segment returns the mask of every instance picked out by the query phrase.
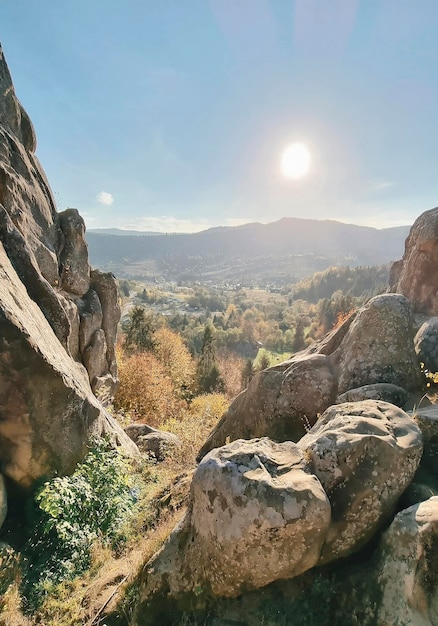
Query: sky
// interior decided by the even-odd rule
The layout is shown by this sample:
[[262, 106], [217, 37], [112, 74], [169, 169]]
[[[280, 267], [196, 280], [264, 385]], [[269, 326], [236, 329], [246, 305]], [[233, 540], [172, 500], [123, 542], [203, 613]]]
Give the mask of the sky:
[[[328, 219], [380, 227], [411, 224], [420, 213], [438, 204], [438, 1], [425, 0], [0, 0], [0, 38], [19, 98], [35, 124], [38, 141], [37, 154], [47, 174], [59, 210], [76, 206], [84, 217], [88, 228], [111, 227], [149, 231], [191, 232], [218, 225], [236, 225], [250, 221], [270, 222], [285, 217]], [[311, 156], [309, 174], [299, 179], [288, 179], [281, 173], [282, 152], [295, 141], [304, 144]]]

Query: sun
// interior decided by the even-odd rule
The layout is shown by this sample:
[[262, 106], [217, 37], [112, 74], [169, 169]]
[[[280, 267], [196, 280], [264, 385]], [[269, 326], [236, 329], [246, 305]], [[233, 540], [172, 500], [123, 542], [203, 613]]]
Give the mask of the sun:
[[309, 150], [305, 144], [301, 143], [292, 143], [283, 152], [281, 160], [281, 169], [284, 176], [290, 179], [300, 179], [307, 175], [309, 171], [311, 160], [311, 155]]

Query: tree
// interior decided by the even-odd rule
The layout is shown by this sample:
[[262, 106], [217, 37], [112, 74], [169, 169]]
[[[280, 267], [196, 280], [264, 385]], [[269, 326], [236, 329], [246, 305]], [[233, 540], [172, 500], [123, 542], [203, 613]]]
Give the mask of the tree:
[[153, 334], [154, 332], [154, 326], [152, 318], [150, 315], [146, 315], [145, 310], [141, 307], [133, 307], [129, 320], [125, 327], [125, 334], [124, 349], [128, 351], [136, 350], [152, 350], [154, 346]]
[[305, 345], [304, 334], [304, 322], [302, 317], [300, 317], [297, 322], [295, 330], [295, 334], [292, 347], [294, 352], [298, 352], [303, 349], [304, 349]]
[[265, 350], [263, 350], [259, 360], [257, 370], [261, 371], [270, 367], [270, 358], [268, 354]]
[[184, 399], [188, 399], [192, 396], [195, 373], [195, 366], [190, 353], [180, 335], [165, 327], [162, 327], [156, 331], [153, 338], [154, 342], [154, 353], [160, 362], [164, 367], [168, 375], [174, 383], [177, 394]]
[[224, 390], [224, 383], [218, 368], [215, 344], [215, 330], [211, 322], [205, 325], [202, 342], [201, 353], [197, 366], [196, 374], [198, 391], [201, 393], [210, 393], [215, 391], [220, 392]]
[[250, 358], [248, 358], [245, 363], [242, 372], [242, 387], [244, 388], [248, 387], [249, 384], [255, 373], [253, 362]]
[[177, 395], [174, 385], [165, 368], [151, 352], [138, 352], [119, 359], [119, 374], [120, 384], [114, 399], [114, 405], [117, 410], [121, 409], [128, 413], [135, 420], [145, 421], [152, 426], [156, 426], [167, 418], [180, 418], [186, 405]]

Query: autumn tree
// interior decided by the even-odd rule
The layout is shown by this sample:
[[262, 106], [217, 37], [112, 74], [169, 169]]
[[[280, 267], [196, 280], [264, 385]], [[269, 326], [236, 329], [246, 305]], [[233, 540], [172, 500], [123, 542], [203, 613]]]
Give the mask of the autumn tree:
[[165, 369], [167, 374], [172, 380], [178, 395], [183, 398], [188, 399], [192, 396], [195, 376], [195, 365], [189, 351], [181, 337], [181, 336], [166, 327], [162, 327], [156, 331], [153, 337], [154, 345], [154, 354]]
[[119, 361], [119, 374], [120, 384], [114, 399], [114, 407], [118, 410], [122, 410], [129, 414], [133, 420], [140, 420], [154, 426], [171, 417], [180, 418], [186, 405], [176, 394], [174, 385], [165, 368], [151, 352], [136, 352], [130, 355], [125, 353]]

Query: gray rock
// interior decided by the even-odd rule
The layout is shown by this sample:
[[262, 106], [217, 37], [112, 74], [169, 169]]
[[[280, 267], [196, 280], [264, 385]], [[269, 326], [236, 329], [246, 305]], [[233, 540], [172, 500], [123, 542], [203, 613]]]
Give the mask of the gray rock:
[[437, 290], [438, 280], [438, 207], [425, 212], [417, 218], [412, 227], [405, 244], [405, 250], [402, 260], [395, 263], [391, 269], [390, 282], [390, 290], [406, 296], [412, 304], [415, 311], [429, 315], [438, 315], [438, 294]]
[[409, 301], [403, 296], [396, 294], [384, 294], [373, 298], [359, 311], [343, 341], [332, 357], [338, 364], [338, 395], [358, 387], [376, 383], [390, 383], [401, 387], [409, 391], [420, 387], [422, 383], [419, 365], [414, 349], [411, 311]]
[[332, 506], [332, 519], [322, 552], [321, 562], [328, 562], [347, 555], [361, 548], [387, 520], [394, 511], [397, 502], [403, 492], [410, 483], [418, 467], [423, 449], [421, 432], [416, 424], [405, 412], [391, 404], [378, 401], [369, 400], [332, 406], [324, 413], [313, 428], [298, 444], [311, 462], [312, 470], [321, 482]]
[[[69, 209], [58, 215], [51, 191], [43, 170], [34, 153], [36, 142], [31, 122], [16, 97], [9, 72], [0, 47], [0, 240], [9, 259], [32, 300], [36, 302], [64, 347], [74, 359], [84, 363], [84, 353], [97, 327], [88, 333], [88, 339], [79, 350], [79, 318], [76, 305], [78, 298], [86, 295], [90, 287], [90, 271], [87, 248], [84, 237], [84, 222], [75, 209]], [[114, 355], [114, 344], [119, 314], [119, 308], [114, 296], [109, 296], [111, 285], [105, 292], [104, 281], [96, 274], [94, 292], [102, 294], [103, 310], [100, 324], [106, 335], [107, 352], [106, 356], [107, 367], [101, 379], [108, 382], [108, 393], [115, 388], [117, 373]], [[108, 372], [112, 377], [110, 381], [107, 376]]]
[[432, 373], [438, 372], [438, 317], [434, 317], [423, 323], [416, 335], [414, 341], [414, 345], [416, 353], [420, 362], [424, 364], [424, 369]]
[[266, 438], [249, 441], [239, 440], [209, 453], [195, 471], [191, 487], [191, 501], [186, 517], [174, 531], [163, 548], [151, 561], [145, 571], [137, 623], [154, 623], [155, 616], [149, 610], [148, 600], [160, 591], [168, 598], [180, 598], [189, 592], [199, 596], [207, 592], [217, 596], [236, 597], [246, 590], [259, 588], [279, 578], [293, 577], [310, 568], [318, 562], [321, 548], [330, 520], [330, 506], [325, 493], [316, 477], [309, 473], [302, 454], [296, 445], [290, 442], [276, 444]]
[[371, 385], [367, 385], [347, 391], [336, 398], [336, 403], [341, 404], [345, 402], [356, 402], [366, 400], [379, 400], [393, 404], [400, 407], [403, 407], [407, 400], [408, 396], [406, 390], [396, 385], [385, 383], [376, 383]]
[[379, 584], [382, 594], [378, 615], [378, 624], [396, 624], [400, 626], [436, 626], [438, 622], [438, 570], [436, 566], [438, 559], [438, 497], [433, 497], [426, 501], [402, 511], [396, 517], [384, 535], [379, 548], [380, 560], [378, 568]]
[[157, 431], [141, 436], [136, 441], [138, 447], [141, 452], [148, 453], [154, 456], [158, 461], [162, 461], [176, 449], [181, 447], [182, 444], [180, 439], [174, 434], [163, 431]]

